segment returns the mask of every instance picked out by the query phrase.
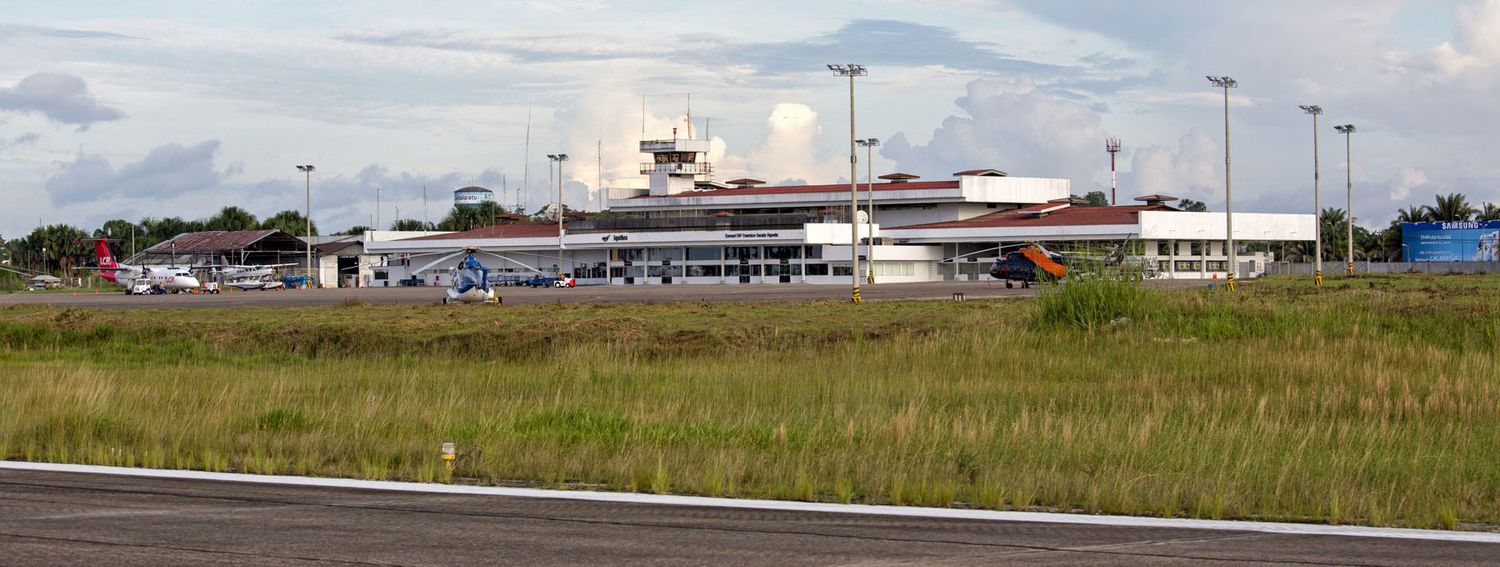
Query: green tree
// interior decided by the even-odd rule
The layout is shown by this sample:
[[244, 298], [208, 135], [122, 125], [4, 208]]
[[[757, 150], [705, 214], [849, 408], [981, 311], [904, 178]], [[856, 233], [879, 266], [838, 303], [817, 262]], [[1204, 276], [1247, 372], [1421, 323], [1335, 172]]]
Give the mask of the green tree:
[[436, 228], [430, 223], [425, 221], [414, 219], [398, 219], [391, 225], [390, 230], [395, 231], [431, 231]]
[[361, 235], [367, 231], [373, 230], [372, 228], [364, 225], [356, 225], [349, 228], [333, 234], [336, 235]]
[[218, 213], [205, 222], [205, 228], [212, 230], [232, 231], [253, 230], [259, 228], [260, 224], [255, 216], [244, 209], [236, 206], [226, 206]]
[[496, 216], [507, 213], [502, 206], [492, 201], [485, 201], [477, 205], [455, 205], [438, 225], [439, 230], [450, 231], [464, 231], [496, 224]]
[[93, 258], [92, 247], [88, 240], [89, 234], [75, 227], [61, 224], [36, 228], [25, 237], [12, 240], [6, 243], [7, 254], [15, 267], [58, 275], [69, 276], [68, 272], [74, 267], [86, 265]]
[[1109, 201], [1108, 196], [1102, 191], [1095, 190], [1087, 193], [1083, 198], [1089, 202], [1085, 205], [1079, 205], [1082, 206], [1096, 207], [1099, 206], [1109, 206]]
[[1209, 210], [1203, 202], [1190, 199], [1182, 199], [1179, 203], [1179, 208], [1184, 211], [1195, 212], [1205, 212]]
[[1428, 220], [1435, 222], [1451, 222], [1471, 220], [1478, 211], [1468, 203], [1466, 196], [1460, 193], [1454, 193], [1446, 196], [1440, 195], [1435, 196], [1435, 204], [1427, 206]]
[[1320, 216], [1320, 230], [1323, 249], [1323, 260], [1326, 261], [1344, 258], [1347, 242], [1348, 220], [1344, 209], [1330, 208], [1324, 208]]
[[[261, 224], [259, 228], [279, 230], [287, 234], [295, 236], [306, 236], [307, 228], [304, 215], [296, 210], [283, 210], [267, 218]], [[311, 224], [311, 235], [315, 236], [319, 234], [316, 223]]]
[[1483, 221], [1500, 221], [1500, 207], [1493, 203], [1485, 202], [1476, 215], [1474, 220]]

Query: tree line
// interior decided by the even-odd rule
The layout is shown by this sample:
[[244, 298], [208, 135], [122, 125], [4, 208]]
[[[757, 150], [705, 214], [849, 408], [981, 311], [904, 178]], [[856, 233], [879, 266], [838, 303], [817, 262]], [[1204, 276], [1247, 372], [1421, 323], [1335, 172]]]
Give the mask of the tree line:
[[[107, 238], [114, 241], [113, 248], [122, 259], [184, 233], [211, 231], [231, 231], [273, 229], [295, 236], [307, 234], [304, 214], [295, 210], [283, 210], [263, 219], [238, 206], [225, 206], [217, 213], [205, 219], [187, 220], [180, 217], [144, 218], [134, 222], [124, 219], [108, 220], [90, 232], [71, 225], [61, 224], [38, 227], [25, 236], [7, 240], [0, 236], [0, 261], [13, 268], [36, 273], [63, 274], [75, 267], [92, 265], [95, 259], [90, 238]], [[396, 219], [386, 229], [395, 231], [463, 231], [495, 224], [498, 215], [513, 213], [495, 202], [484, 202], [475, 206], [454, 206], [439, 223], [409, 218]], [[556, 220], [549, 208], [544, 208], [524, 217], [534, 220]], [[372, 229], [368, 226], [357, 225], [331, 234], [338, 235], [356, 235]], [[311, 225], [311, 235], [320, 235], [316, 222]]]

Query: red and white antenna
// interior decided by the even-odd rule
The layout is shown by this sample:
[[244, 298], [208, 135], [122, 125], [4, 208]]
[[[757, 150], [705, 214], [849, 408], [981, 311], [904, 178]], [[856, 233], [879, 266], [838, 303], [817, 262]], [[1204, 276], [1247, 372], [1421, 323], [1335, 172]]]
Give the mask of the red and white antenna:
[[1110, 197], [1112, 206], [1117, 204], [1116, 199], [1117, 184], [1116, 183], [1116, 157], [1120, 150], [1121, 146], [1119, 138], [1106, 138], [1106, 151], [1110, 154], [1111, 178], [1111, 192]]

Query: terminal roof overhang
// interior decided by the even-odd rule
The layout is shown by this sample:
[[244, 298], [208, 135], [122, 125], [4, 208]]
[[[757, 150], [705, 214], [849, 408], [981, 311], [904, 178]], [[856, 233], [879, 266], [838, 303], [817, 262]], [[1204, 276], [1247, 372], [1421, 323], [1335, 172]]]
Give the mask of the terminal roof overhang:
[[[611, 199], [609, 208], [624, 211], [705, 207], [729, 208], [742, 207], [809, 206], [848, 204], [850, 196], [850, 183], [817, 185], [733, 187], [703, 191], [691, 191], [662, 196], [639, 196], [627, 199]], [[871, 184], [858, 182], [857, 189], [862, 199], [872, 187], [877, 200], [883, 202], [957, 202], [964, 201], [959, 180], [953, 180]]]
[[[962, 220], [887, 228], [881, 231], [881, 236], [911, 244], [961, 242], [981, 240], [1121, 240], [1129, 238], [1155, 240], [1224, 240], [1226, 227], [1224, 213], [1206, 212], [1186, 212], [1161, 204], [1089, 207], [1079, 207], [1064, 203], [1046, 203]], [[1304, 241], [1313, 239], [1314, 214], [1235, 213], [1235, 239], [1251, 241]]]

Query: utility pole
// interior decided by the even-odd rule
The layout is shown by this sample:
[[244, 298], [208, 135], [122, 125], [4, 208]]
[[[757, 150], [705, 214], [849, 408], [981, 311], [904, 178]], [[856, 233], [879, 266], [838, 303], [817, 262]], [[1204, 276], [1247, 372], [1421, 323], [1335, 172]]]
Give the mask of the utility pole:
[[372, 230], [378, 230], [380, 225], [381, 217], [381, 196], [382, 188], [377, 185], [377, 203]]
[[1321, 227], [1320, 181], [1319, 148], [1318, 117], [1324, 110], [1318, 105], [1300, 105], [1301, 110], [1313, 117], [1314, 165], [1314, 181], [1315, 243], [1315, 285], [1319, 287], [1323, 286]]
[[1347, 232], [1346, 236], [1347, 242], [1346, 256], [1347, 264], [1347, 275], [1355, 275], [1355, 268], [1353, 254], [1353, 248], [1352, 229], [1353, 225], [1352, 202], [1352, 157], [1351, 148], [1352, 133], [1356, 132], [1356, 127], [1351, 124], [1335, 126], [1336, 131], [1346, 136], [1346, 218], [1347, 222], [1346, 227]]
[[1223, 88], [1224, 94], [1225, 152], [1225, 189], [1226, 201], [1225, 205], [1226, 223], [1226, 249], [1228, 261], [1226, 287], [1230, 291], [1235, 291], [1235, 274], [1238, 268], [1233, 229], [1231, 179], [1230, 144], [1228, 89], [1238, 87], [1237, 80], [1227, 76], [1207, 76], [1208, 80], [1215, 86]]
[[864, 66], [856, 64], [831, 64], [827, 66], [837, 76], [849, 76], [850, 122], [850, 174], [851, 204], [849, 221], [851, 226], [851, 268], [852, 284], [851, 301], [856, 304], [861, 303], [860, 289], [858, 248], [859, 234], [857, 218], [858, 205], [857, 198], [857, 173], [855, 90], [855, 77], [867, 75], [867, 70]]

